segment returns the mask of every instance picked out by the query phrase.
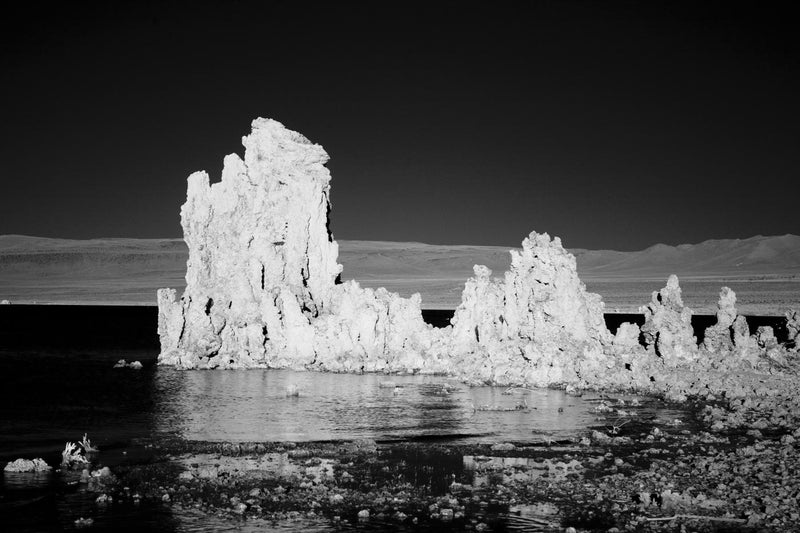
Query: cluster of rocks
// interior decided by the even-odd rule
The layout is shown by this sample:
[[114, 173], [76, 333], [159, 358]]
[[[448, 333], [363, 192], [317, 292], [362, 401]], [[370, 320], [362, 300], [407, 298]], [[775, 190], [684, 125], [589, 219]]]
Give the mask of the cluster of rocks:
[[324, 165], [329, 157], [321, 147], [271, 119], [256, 119], [250, 135], [243, 138], [245, 156], [227, 155], [220, 183], [211, 184], [205, 171], [190, 175], [181, 220], [189, 252], [185, 293], [179, 298], [173, 289], [158, 290], [160, 362], [185, 368], [286, 368], [350, 372], [407, 372], [444, 373], [472, 382], [533, 386], [616, 387], [663, 391], [675, 397], [724, 389], [724, 372], [746, 370], [787, 370], [795, 361], [800, 313], [787, 313], [788, 342], [779, 345], [771, 328], [761, 328], [751, 336], [745, 317], [737, 315], [733, 290], [722, 288], [716, 322], [699, 346], [691, 325], [692, 311], [683, 305], [678, 279], [674, 275], [643, 309], [645, 325], [623, 324], [613, 336], [605, 326], [602, 298], [587, 291], [577, 275], [575, 258], [561, 246], [560, 239], [533, 232], [522, 243], [522, 251], [512, 251], [511, 268], [497, 280], [485, 266], [475, 266], [475, 276], [468, 280], [450, 327], [435, 329], [422, 320], [419, 294], [407, 299], [383, 289], [364, 289], [355, 282], [339, 283], [338, 245], [329, 231], [330, 175]]
[[6, 472], [16, 472], [20, 473], [39, 472], [45, 472], [53, 469], [41, 458], [35, 458], [31, 460], [21, 458], [7, 463], [3, 470]]
[[[588, 436], [550, 442], [443, 443], [355, 441], [351, 442], [259, 443], [168, 442], [156, 452], [169, 460], [153, 461], [122, 477], [126, 489], [114, 493], [115, 502], [132, 496], [220, 516], [299, 524], [331, 523], [342, 528], [359, 522], [361, 528], [401, 527], [456, 530], [505, 530], [522, 519], [543, 529], [567, 531], [702, 531], [795, 531], [800, 523], [797, 507], [800, 479], [797, 475], [799, 426], [797, 411], [788, 409], [765, 420], [743, 416], [741, 428], [719, 423], [729, 411], [714, 404], [695, 412], [693, 405], [686, 406], [684, 421], [642, 415], [666, 410], [662, 400], [609, 398], [597, 404], [598, 423]], [[757, 416], [765, 416], [764, 403], [752, 400], [747, 406]], [[608, 425], [621, 416], [628, 422], [616, 429]]]

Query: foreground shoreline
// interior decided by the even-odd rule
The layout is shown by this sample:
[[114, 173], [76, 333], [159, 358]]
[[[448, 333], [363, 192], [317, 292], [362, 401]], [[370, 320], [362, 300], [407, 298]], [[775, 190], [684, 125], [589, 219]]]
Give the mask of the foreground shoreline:
[[[84, 502], [64, 512], [71, 519], [92, 518], [99, 532], [115, 516], [138, 512], [180, 517], [193, 516], [200, 523], [212, 520], [222, 528], [335, 531], [355, 528], [403, 531], [505, 531], [518, 527], [536, 531], [665, 531], [792, 531], [800, 528], [797, 506], [800, 493], [800, 405], [792, 386], [794, 374], [742, 371], [722, 373], [713, 380], [716, 388], [696, 387], [684, 398], [649, 390], [639, 404], [633, 402], [629, 392], [601, 386], [605, 396], [595, 405], [595, 422], [571, 438], [488, 438], [487, 442], [473, 443], [451, 437], [296, 442], [210, 441], [141, 436], [119, 447], [100, 442], [100, 450], [86, 466], [55, 473], [60, 488]], [[105, 366], [121, 380], [137, 380], [166, 368], [155, 365], [155, 350], [147, 349], [151, 356], [142, 371], [111, 369], [111, 354]], [[647, 416], [638, 409], [657, 404], [688, 413], [680, 418]], [[10, 524], [25, 525], [31, 506], [4, 508]], [[688, 372], [674, 375], [669, 383], [697, 378]], [[47, 463], [59, 464], [55, 446]], [[181, 373], [228, 373], [220, 370], [187, 371]], [[101, 473], [109, 466], [111, 475]]]
[[[107, 514], [142, 508], [184, 517], [193, 513], [232, 527], [324, 530], [381, 529], [400, 531], [504, 531], [517, 528], [538, 531], [686, 531], [790, 531], [800, 527], [796, 506], [800, 487], [797, 419], [755, 403], [733, 407], [723, 400], [694, 400], [683, 406], [691, 414], [683, 419], [655, 419], [638, 417], [628, 395], [610, 394], [596, 406], [596, 423], [576, 438], [462, 443], [458, 439], [346, 440], [299, 442], [214, 442], [173, 439], [135, 441], [128, 453], [141, 459], [137, 462], [111, 460], [112, 475], [98, 474], [109, 462], [102, 450], [83, 473], [66, 470], [60, 474], [95, 503], [82, 511], [86, 517], [102, 520]], [[647, 397], [641, 401], [652, 404], [664, 401]]]

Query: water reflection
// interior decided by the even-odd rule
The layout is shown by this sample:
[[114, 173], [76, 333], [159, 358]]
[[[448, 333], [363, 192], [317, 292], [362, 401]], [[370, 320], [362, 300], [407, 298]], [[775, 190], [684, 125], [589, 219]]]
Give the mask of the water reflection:
[[165, 367], [157, 369], [154, 377], [156, 434], [177, 436], [191, 440], [216, 441], [302, 441], [363, 438], [390, 439], [433, 437], [468, 437], [474, 440], [488, 439], [531, 440], [536, 436], [565, 437], [591, 424], [596, 416], [591, 409], [591, 398], [576, 398], [559, 391], [518, 389], [510, 393], [506, 389], [490, 387], [470, 388], [437, 376], [401, 376], [334, 374], [280, 370], [205, 371], [180, 371]]

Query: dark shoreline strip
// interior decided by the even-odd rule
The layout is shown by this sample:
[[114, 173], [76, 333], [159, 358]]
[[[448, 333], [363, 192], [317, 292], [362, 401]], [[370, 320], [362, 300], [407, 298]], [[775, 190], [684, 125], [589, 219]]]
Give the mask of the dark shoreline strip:
[[[12, 304], [0, 306], [0, 349], [48, 347], [53, 348], [131, 348], [158, 349], [159, 343], [157, 332], [157, 307], [150, 306], [60, 305]], [[785, 316], [746, 316], [751, 335], [760, 326], [772, 326], [780, 343], [786, 340]], [[603, 316], [609, 329], [613, 334], [623, 322], [631, 322], [642, 326], [645, 317], [641, 314], [608, 313]], [[422, 313], [424, 321], [436, 327], [448, 326], [454, 310], [424, 309]], [[692, 324], [698, 341], [702, 341], [704, 330], [716, 322], [715, 315], [693, 315]]]

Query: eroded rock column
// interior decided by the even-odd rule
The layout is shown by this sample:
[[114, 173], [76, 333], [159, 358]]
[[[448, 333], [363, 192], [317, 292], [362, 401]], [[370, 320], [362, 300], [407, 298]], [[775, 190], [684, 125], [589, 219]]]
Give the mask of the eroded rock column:
[[329, 158], [323, 148], [274, 120], [257, 118], [252, 124], [252, 134], [243, 138], [244, 160], [234, 154], [225, 157], [221, 182], [210, 184], [207, 172], [193, 173], [188, 180], [187, 199], [181, 210], [181, 221], [189, 252], [186, 277], [187, 287], [179, 301], [173, 291], [159, 290], [159, 330], [162, 346], [159, 362], [189, 367], [272, 365], [274, 357], [289, 357], [298, 365], [314, 360], [312, 319], [319, 315], [331, 301], [331, 292], [341, 268], [337, 261], [339, 247], [328, 231], [330, 175], [325, 165]]

